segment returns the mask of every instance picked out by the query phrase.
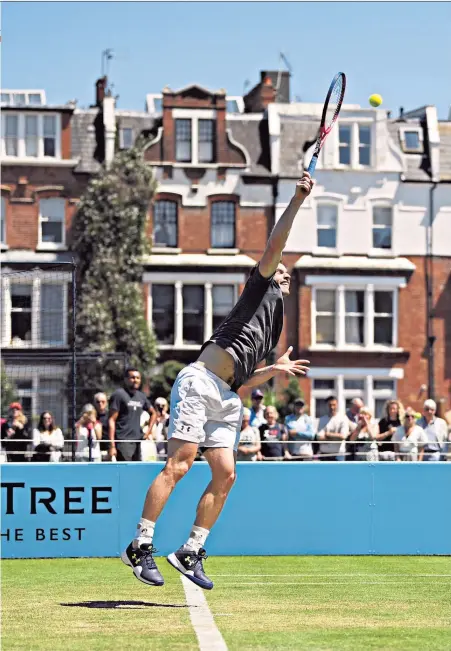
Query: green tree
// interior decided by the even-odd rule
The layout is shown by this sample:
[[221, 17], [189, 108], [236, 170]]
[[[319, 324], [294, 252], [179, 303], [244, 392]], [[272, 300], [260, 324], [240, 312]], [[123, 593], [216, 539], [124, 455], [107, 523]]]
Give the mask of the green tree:
[[0, 379], [1, 401], [1, 415], [2, 417], [7, 415], [9, 404], [17, 399], [17, 390], [14, 384], [7, 375], [5, 367], [2, 360], [0, 368]]
[[162, 364], [160, 370], [151, 377], [149, 383], [150, 394], [153, 400], [159, 397], [165, 397], [169, 402], [170, 393], [176, 378], [181, 369], [184, 368], [185, 365], [175, 360], [168, 360]]
[[[117, 155], [109, 169], [103, 168], [99, 175], [91, 180], [80, 202], [73, 224], [73, 247], [78, 259], [77, 278], [77, 315], [76, 342], [78, 351], [123, 354], [129, 363], [140, 369], [144, 379], [148, 378], [156, 356], [156, 342], [145, 318], [144, 299], [142, 287], [143, 257], [150, 250], [146, 234], [149, 205], [155, 189], [153, 173], [144, 160], [143, 151], [144, 142], [140, 140], [135, 147]], [[123, 364], [115, 362], [105, 362], [101, 355], [94, 364], [81, 362], [79, 366], [79, 378], [78, 383], [86, 397], [92, 398], [92, 391], [100, 389], [107, 391], [122, 380]]]

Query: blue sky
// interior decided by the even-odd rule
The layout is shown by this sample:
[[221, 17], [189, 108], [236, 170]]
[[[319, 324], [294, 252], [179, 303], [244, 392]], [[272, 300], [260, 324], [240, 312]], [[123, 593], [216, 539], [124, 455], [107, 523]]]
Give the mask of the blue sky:
[[93, 100], [95, 79], [101, 74], [101, 51], [110, 47], [116, 52], [109, 73], [121, 109], [143, 110], [146, 92], [159, 92], [166, 85], [175, 89], [195, 82], [212, 89], [223, 87], [230, 94], [242, 94], [245, 81], [258, 82], [260, 69], [278, 69], [280, 51], [284, 52], [293, 67], [292, 96], [298, 95], [305, 101], [322, 101], [330, 79], [336, 71], [343, 70], [348, 76], [347, 102], [366, 106], [368, 95], [377, 92], [384, 96], [384, 106], [396, 115], [401, 105], [407, 110], [426, 104], [436, 104], [441, 119], [446, 119], [451, 102], [451, 2], [319, 2], [313, 3], [279, 2], [7, 2], [2, 2], [2, 88], [44, 88], [48, 102], [54, 104], [77, 98], [80, 106], [88, 106]]

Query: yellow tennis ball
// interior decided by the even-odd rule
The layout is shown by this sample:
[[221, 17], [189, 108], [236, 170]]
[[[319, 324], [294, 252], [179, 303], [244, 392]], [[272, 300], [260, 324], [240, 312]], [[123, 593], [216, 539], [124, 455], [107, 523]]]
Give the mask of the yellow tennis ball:
[[383, 100], [382, 96], [379, 94], [372, 94], [369, 98], [369, 102], [371, 106], [375, 107], [379, 107], [382, 104]]

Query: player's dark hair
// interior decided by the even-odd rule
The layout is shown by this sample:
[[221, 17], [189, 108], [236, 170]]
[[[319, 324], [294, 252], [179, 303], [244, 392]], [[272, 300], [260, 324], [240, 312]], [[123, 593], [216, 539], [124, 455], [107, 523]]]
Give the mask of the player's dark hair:
[[329, 403], [331, 401], [338, 401], [337, 397], [334, 395], [329, 396], [326, 400], [326, 403]]

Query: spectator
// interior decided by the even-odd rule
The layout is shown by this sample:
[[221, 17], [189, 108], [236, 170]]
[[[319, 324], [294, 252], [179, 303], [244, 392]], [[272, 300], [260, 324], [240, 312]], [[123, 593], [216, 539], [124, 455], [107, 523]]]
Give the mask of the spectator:
[[289, 460], [304, 461], [311, 461], [313, 458], [313, 449], [312, 442], [315, 436], [313, 424], [309, 416], [304, 413], [305, 402], [300, 397], [294, 400], [294, 414], [288, 415], [285, 419], [285, 427], [287, 431], [287, 451], [285, 458]]
[[261, 450], [258, 454], [258, 460], [283, 460], [286, 450], [284, 442], [287, 438], [284, 426], [277, 422], [279, 415], [274, 406], [267, 406], [264, 412], [264, 416], [265, 422], [259, 426], [259, 430], [261, 442]]
[[446, 459], [446, 460], [451, 462], [451, 410], [448, 410], [444, 415], [445, 420], [447, 424], [448, 440]]
[[144, 410], [151, 414], [149, 426], [151, 432], [156, 419], [155, 412], [145, 394], [140, 390], [141, 384], [141, 374], [136, 368], [128, 368], [125, 373], [124, 382], [124, 387], [115, 391], [110, 398], [109, 413], [109, 420], [110, 456], [115, 458], [119, 461], [141, 461], [141, 442], [144, 437], [141, 428], [141, 416]]
[[22, 405], [18, 402], [14, 402], [9, 405], [8, 417], [1, 427], [1, 432], [2, 446], [6, 454], [7, 462], [24, 462], [26, 459], [26, 454], [30, 440], [30, 436], [28, 419], [23, 412]]
[[157, 460], [157, 448], [150, 429], [150, 415], [147, 411], [143, 411], [140, 418], [141, 434], [143, 440], [140, 443], [141, 461], [152, 462]]
[[109, 445], [108, 411], [108, 400], [106, 394], [101, 392], [95, 394], [94, 399], [94, 404], [97, 414], [97, 419], [102, 428], [102, 439], [100, 445], [103, 460], [105, 460], [108, 455]]
[[423, 409], [423, 416], [417, 421], [417, 425], [423, 429], [427, 437], [428, 441], [424, 449], [423, 461], [439, 461], [446, 457], [446, 443], [448, 436], [447, 425], [445, 420], [436, 416], [437, 405], [433, 399], [428, 399], [424, 402]]
[[384, 416], [380, 420], [378, 425], [379, 431], [377, 436], [379, 451], [379, 461], [396, 461], [396, 456], [392, 439], [398, 427], [400, 427], [404, 421], [404, 408], [402, 404], [399, 400], [389, 399], [385, 405]]
[[[359, 398], [354, 398], [351, 402], [350, 409], [346, 412], [346, 416], [349, 422], [349, 431], [352, 433], [356, 428], [359, 421], [360, 415], [360, 410], [364, 405], [363, 401]], [[346, 446], [346, 461], [354, 461], [355, 444], [353, 443]]]
[[56, 426], [53, 416], [51, 412], [46, 411], [41, 414], [38, 425], [33, 431], [33, 435], [32, 440], [34, 453], [32, 459], [33, 462], [60, 462], [64, 445], [64, 439], [63, 434], [60, 428]]
[[151, 434], [156, 444], [157, 456], [158, 460], [166, 460], [167, 456], [167, 439], [169, 420], [169, 407], [168, 402], [164, 397], [159, 397], [154, 401], [154, 405], [156, 416], [156, 420]]
[[415, 411], [409, 406], [405, 411], [404, 424], [398, 427], [392, 439], [395, 443], [395, 449], [396, 461], [423, 461], [424, 447], [428, 442], [427, 436], [424, 430], [415, 423], [416, 418]]
[[327, 399], [328, 409], [328, 414], [319, 418], [318, 427], [317, 439], [321, 442], [319, 446], [319, 459], [322, 461], [335, 461], [344, 460], [346, 445], [346, 440], [349, 434], [349, 426], [347, 416], [338, 413], [338, 401], [335, 396], [331, 396]]
[[100, 421], [98, 423], [96, 411], [93, 405], [88, 403], [83, 407], [81, 416], [79, 420], [76, 424], [76, 433], [77, 445], [75, 454], [77, 461], [86, 461], [101, 462], [100, 442], [102, 435], [102, 431]]
[[261, 444], [259, 432], [255, 427], [250, 426], [250, 421], [251, 413], [250, 409], [244, 408], [239, 442], [237, 452], [237, 461], [257, 461], [257, 456], [261, 449]]
[[378, 446], [376, 440], [378, 431], [377, 424], [374, 422], [372, 414], [368, 407], [364, 406], [359, 410], [358, 422], [351, 432], [349, 439], [351, 441], [356, 441], [353, 458], [354, 461], [366, 461], [371, 462], [378, 461]]
[[263, 402], [263, 394], [260, 389], [256, 389], [252, 391], [251, 398], [251, 405], [250, 426], [258, 428], [265, 423], [264, 413], [266, 408]]

